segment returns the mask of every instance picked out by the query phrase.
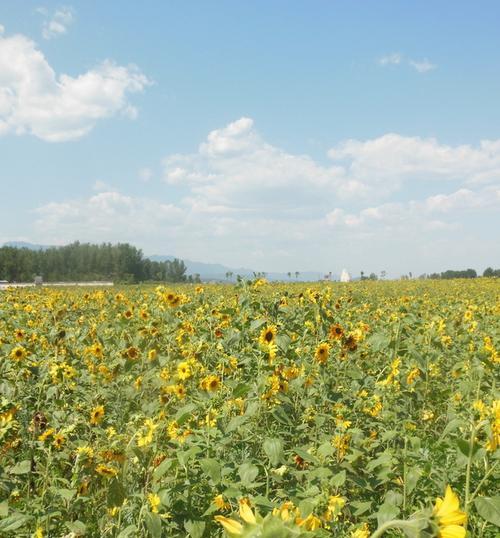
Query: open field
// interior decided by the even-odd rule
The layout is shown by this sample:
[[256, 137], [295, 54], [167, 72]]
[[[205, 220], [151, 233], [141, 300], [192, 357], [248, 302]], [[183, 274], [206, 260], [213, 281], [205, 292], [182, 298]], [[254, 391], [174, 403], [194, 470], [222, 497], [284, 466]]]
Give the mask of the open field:
[[[500, 282], [496, 278], [453, 281], [360, 282], [345, 284], [268, 284], [261, 280], [232, 286], [127, 287], [111, 289], [10, 289], [0, 294], [0, 536], [80, 536], [101, 537], [166, 536], [217, 537], [227, 531], [246, 536], [330, 536], [366, 538], [393, 519], [406, 520], [402, 530], [389, 530], [384, 536], [463, 537], [465, 524], [471, 537], [498, 537], [500, 502], [498, 494], [500, 444], [499, 347]], [[458, 497], [459, 508], [449, 492], [440, 510], [433, 508], [449, 484]]]

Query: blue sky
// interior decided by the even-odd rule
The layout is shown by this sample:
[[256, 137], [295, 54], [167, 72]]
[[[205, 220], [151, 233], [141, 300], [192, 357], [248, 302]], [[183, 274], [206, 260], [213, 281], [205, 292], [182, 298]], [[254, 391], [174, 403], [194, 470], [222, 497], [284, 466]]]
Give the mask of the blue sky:
[[500, 31], [500, 4], [495, 1], [263, 2], [33, 2], [25, 0], [0, 3], [0, 241], [17, 240], [62, 244], [71, 241], [130, 241], [149, 254], [172, 254], [186, 258], [265, 270], [380, 271], [395, 275], [473, 266], [481, 271], [488, 265], [500, 265]]

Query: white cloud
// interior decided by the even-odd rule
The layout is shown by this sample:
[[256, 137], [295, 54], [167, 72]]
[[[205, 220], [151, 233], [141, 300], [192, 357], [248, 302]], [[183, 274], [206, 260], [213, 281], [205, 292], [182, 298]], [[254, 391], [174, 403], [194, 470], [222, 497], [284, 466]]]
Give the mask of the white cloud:
[[385, 195], [399, 189], [404, 182], [421, 182], [444, 180], [470, 184], [496, 182], [500, 182], [500, 141], [483, 141], [476, 147], [469, 145], [454, 146], [441, 144], [434, 138], [407, 137], [392, 133], [368, 141], [348, 140], [331, 149], [328, 154], [332, 160], [343, 164], [346, 176], [355, 179], [372, 192], [376, 190]]
[[[325, 223], [331, 227], [364, 229], [373, 231], [381, 229], [391, 232], [402, 229], [406, 233], [413, 229], [419, 230], [456, 229], [460, 228], [460, 221], [462, 216], [467, 213], [480, 213], [484, 216], [489, 210], [492, 214], [500, 210], [500, 186], [489, 186], [477, 191], [462, 188], [449, 194], [440, 194], [427, 197], [422, 200], [412, 200], [405, 202], [388, 202], [378, 206], [365, 208], [356, 213], [349, 213], [340, 208], [335, 208], [325, 216]], [[449, 218], [443, 222], [442, 218]]]
[[400, 64], [402, 59], [402, 55], [399, 53], [393, 53], [379, 58], [378, 63], [383, 66], [388, 65], [398, 65]]
[[51, 240], [59, 238], [68, 241], [79, 239], [89, 241], [134, 241], [140, 244], [151, 233], [157, 235], [159, 231], [165, 229], [164, 233], [168, 236], [168, 230], [173, 230], [172, 226], [182, 217], [183, 211], [174, 205], [145, 198], [136, 198], [113, 191], [105, 191], [96, 194], [87, 199], [71, 200], [60, 202], [53, 202], [40, 207], [35, 211], [38, 217], [35, 224], [39, 233]]
[[151, 82], [134, 66], [120, 66], [108, 59], [93, 69], [75, 77], [65, 74], [56, 74], [34, 42], [22, 34], [9, 37], [0, 37], [0, 134], [14, 133], [19, 135], [29, 133], [45, 141], [56, 142], [77, 139], [89, 133], [93, 128], [98, 120], [120, 114], [133, 118], [136, 112], [128, 100], [128, 94], [142, 91]]
[[0, 26], [0, 36], [5, 32], [5, 28], [1, 23]]
[[433, 64], [427, 58], [418, 61], [410, 58], [406, 58], [400, 53], [393, 53], [380, 57], [377, 61], [378, 64], [382, 66], [396, 65], [398, 66], [403, 64], [403, 60], [405, 65], [407, 64], [420, 73], [426, 73], [437, 68], [437, 65]]
[[[333, 270], [347, 259], [353, 267], [377, 270], [366, 265], [366, 259], [386, 261], [377, 269], [424, 271], [445, 269], [452, 256], [457, 260], [466, 259], [474, 251], [485, 264], [495, 245], [492, 235], [500, 215], [500, 141], [484, 141], [475, 146], [453, 146], [441, 144], [436, 140], [390, 134], [366, 141], [348, 140], [330, 150], [331, 165], [324, 165], [308, 156], [287, 152], [266, 142], [247, 117], [210, 132], [194, 153], [170, 155], [164, 161], [165, 190], [185, 197], [174, 204], [158, 192], [158, 184], [147, 185], [152, 192], [139, 198], [108, 190], [81, 200], [70, 200], [49, 204], [39, 209], [37, 227], [46, 244], [51, 237], [99, 241], [132, 241], [147, 251], [262, 270], [303, 270], [311, 268]], [[483, 234], [469, 225], [482, 219], [492, 221]], [[406, 186], [411, 186], [412, 197], [404, 196]], [[264, 253], [259, 263], [254, 256], [257, 252]], [[405, 269], [404, 264], [412, 260], [412, 267]], [[441, 244], [445, 237], [449, 244]]]
[[[52, 16], [43, 22], [42, 31], [42, 35], [44, 39], [51, 39], [67, 33], [68, 26], [74, 22], [75, 17], [73, 8], [69, 7], [60, 7], [53, 12]], [[48, 18], [47, 10], [42, 8], [37, 11]]]
[[420, 61], [410, 60], [409, 63], [417, 72], [422, 73], [426, 73], [437, 68], [437, 66], [426, 59]]

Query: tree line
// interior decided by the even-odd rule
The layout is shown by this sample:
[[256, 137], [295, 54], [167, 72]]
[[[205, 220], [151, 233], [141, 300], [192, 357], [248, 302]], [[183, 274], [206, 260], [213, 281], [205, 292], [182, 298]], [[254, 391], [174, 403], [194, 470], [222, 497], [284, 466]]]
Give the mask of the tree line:
[[[449, 270], [439, 273], [434, 273], [427, 275], [423, 275], [423, 278], [438, 279], [445, 279], [468, 278], [477, 278], [478, 276], [477, 272], [473, 269], [468, 269], [464, 270]], [[500, 277], [500, 269], [494, 269], [490, 267], [486, 268], [481, 276], [485, 277]]]
[[142, 251], [127, 243], [113, 245], [109, 243], [97, 244], [75, 242], [69, 245], [38, 250], [5, 246], [0, 248], [0, 280], [14, 282], [33, 281], [36, 276], [41, 276], [45, 282], [66, 281], [79, 281], [110, 280], [114, 282], [132, 283], [144, 281], [179, 282], [191, 282], [200, 280], [199, 275], [187, 276], [185, 263], [177, 258], [171, 261], [153, 261], [144, 257]]

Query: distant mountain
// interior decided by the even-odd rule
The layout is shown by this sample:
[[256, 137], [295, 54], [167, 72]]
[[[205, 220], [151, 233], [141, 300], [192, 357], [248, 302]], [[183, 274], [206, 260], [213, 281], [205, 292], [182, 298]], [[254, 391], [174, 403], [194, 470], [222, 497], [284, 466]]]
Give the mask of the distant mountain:
[[[221, 264], [200, 262], [188, 260], [183, 260], [187, 268], [187, 274], [198, 274], [204, 280], [228, 281], [226, 273], [232, 273], [231, 280], [235, 280], [237, 275], [244, 277], [252, 277], [256, 271], [246, 268], [232, 268]], [[287, 273], [275, 272], [266, 272], [265, 277], [271, 281], [316, 281], [324, 278], [324, 273], [308, 271], [309, 272], [300, 272], [296, 279], [294, 271], [289, 279]], [[147, 257], [153, 261], [171, 261], [176, 257], [167, 255], [153, 255]], [[332, 279], [338, 279], [338, 276], [332, 274]]]
[[45, 250], [52, 247], [53, 246], [47, 245], [43, 245], [35, 244], [27, 242], [19, 241], [10, 241], [5, 243], [1, 246], [7, 247], [20, 248], [25, 248], [31, 250]]

